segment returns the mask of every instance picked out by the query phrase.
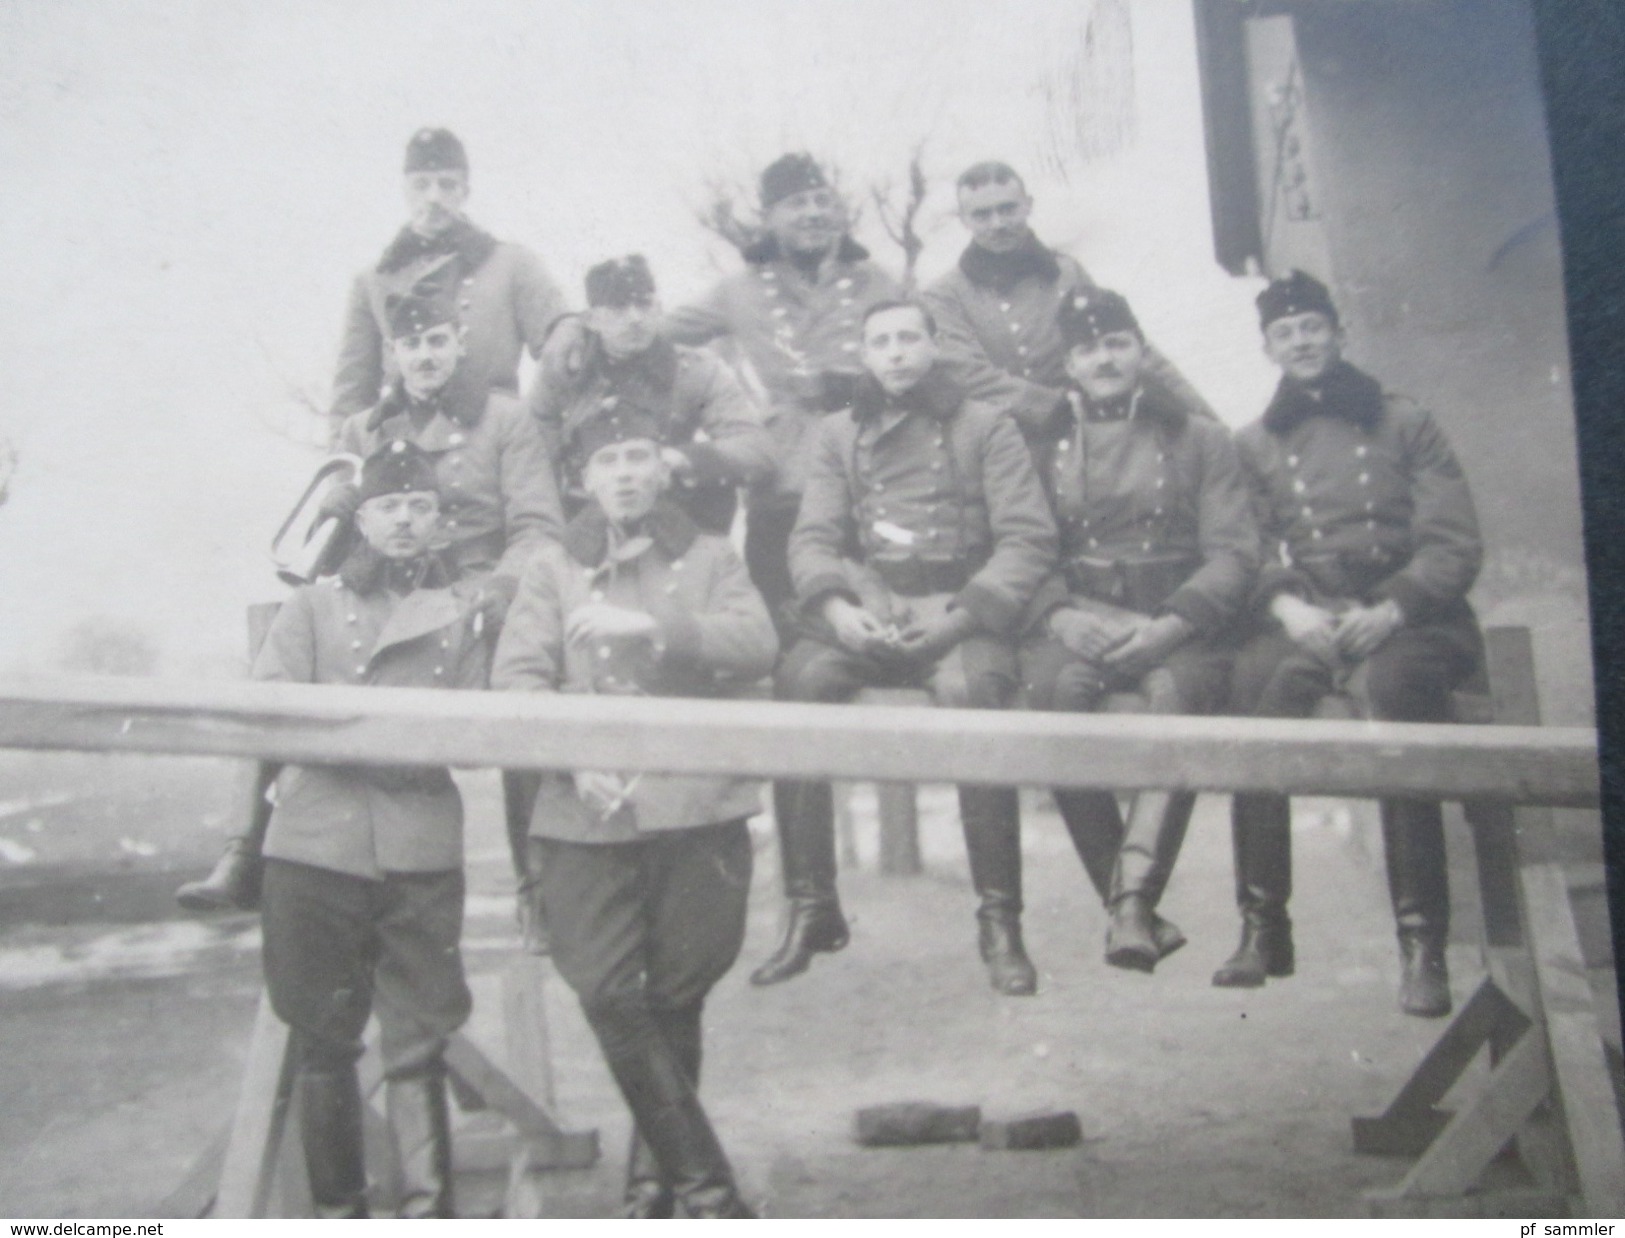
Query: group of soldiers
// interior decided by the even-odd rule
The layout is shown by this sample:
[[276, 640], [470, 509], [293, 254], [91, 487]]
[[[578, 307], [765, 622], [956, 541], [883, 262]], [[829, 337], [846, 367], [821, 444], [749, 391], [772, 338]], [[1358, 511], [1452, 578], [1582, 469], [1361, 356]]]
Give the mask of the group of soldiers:
[[[455, 135], [425, 128], [409, 140], [404, 171], [409, 221], [352, 293], [336, 386], [341, 448], [366, 458], [358, 480], [326, 501], [352, 534], [344, 561], [284, 604], [253, 667], [256, 678], [302, 682], [717, 697], [750, 693], [769, 673], [780, 700], [847, 701], [866, 686], [925, 687], [941, 706], [1093, 711], [1125, 693], [1145, 713], [1308, 717], [1326, 693], [1352, 692], [1376, 719], [1445, 721], [1450, 691], [1478, 666], [1480, 637], [1466, 598], [1482, 555], [1468, 484], [1433, 417], [1344, 360], [1339, 314], [1325, 285], [1296, 270], [1257, 297], [1264, 351], [1283, 374], [1263, 417], [1234, 436], [1144, 334], [1128, 302], [1032, 233], [1032, 199], [1013, 168], [981, 162], [957, 179], [958, 210], [972, 237], [954, 269], [913, 298], [850, 237], [840, 197], [812, 157], [790, 153], [761, 173], [762, 240], [700, 301], [666, 311], [642, 257], [611, 258], [587, 272], [585, 313], [574, 314], [533, 255], [468, 223], [469, 163]], [[442, 1047], [470, 1010], [458, 949], [462, 910], [461, 802], [446, 770], [409, 766], [263, 768], [276, 805], [183, 900], [195, 907], [250, 905], [262, 852], [267, 987], [297, 1046], [304, 1147], [322, 1215], [366, 1215], [356, 1057], [374, 1005], [409, 1214], [449, 1215], [453, 1204]], [[749, 1216], [698, 1096], [704, 999], [742, 949], [759, 788], [742, 780], [588, 770], [504, 776], [522, 918], [575, 992], [636, 1123], [625, 1188], [627, 1216]], [[1192, 812], [1191, 793], [1140, 793], [1125, 816], [1112, 792], [1057, 788], [1054, 799], [1107, 917], [1106, 962], [1147, 973], [1186, 939], [1158, 910]], [[1400, 1008], [1419, 1017], [1449, 1012], [1445, 851], [1437, 803], [1384, 799], [1380, 814], [1401, 954]], [[782, 983], [849, 941], [837, 887], [831, 786], [785, 779], [772, 788], [787, 907], [782, 938], [751, 983]], [[1293, 974], [1289, 801], [1282, 795], [1244, 794], [1232, 806], [1241, 942], [1212, 983], [1247, 988]], [[984, 966], [1000, 994], [1035, 994], [1038, 976], [1022, 941], [1022, 866], [1016, 789], [963, 785], [958, 792]], [[523, 398], [516, 380], [524, 349], [540, 364]], [[744, 494], [742, 557], [730, 538]], [[728, 339], [734, 365], [704, 346]]]

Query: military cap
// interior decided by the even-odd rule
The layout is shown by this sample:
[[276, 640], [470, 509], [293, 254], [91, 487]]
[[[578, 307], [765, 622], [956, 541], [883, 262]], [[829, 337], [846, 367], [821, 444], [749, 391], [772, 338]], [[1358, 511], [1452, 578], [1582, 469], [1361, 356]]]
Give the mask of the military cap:
[[391, 339], [420, 334], [434, 327], [458, 320], [455, 302], [447, 295], [436, 295], [437, 289], [418, 286], [406, 294], [389, 293], [385, 299], [385, 314]]
[[659, 443], [662, 438], [662, 423], [654, 412], [628, 403], [603, 409], [576, 426], [569, 434], [567, 448], [577, 464], [582, 467], [599, 449], [612, 444], [638, 439], [648, 439]]
[[359, 501], [363, 502], [383, 495], [413, 492], [439, 492], [439, 483], [431, 457], [414, 443], [404, 439], [393, 439], [383, 444], [363, 462], [359, 487]]
[[1119, 292], [1098, 288], [1082, 288], [1063, 301], [1058, 313], [1058, 324], [1063, 338], [1069, 346], [1088, 344], [1109, 333], [1127, 331], [1143, 337], [1143, 332], [1126, 299]]
[[760, 181], [760, 203], [763, 210], [792, 195], [813, 189], [828, 188], [829, 184], [822, 169], [809, 153], [799, 152], [783, 155], [763, 171]]
[[587, 304], [591, 307], [623, 308], [633, 304], [648, 304], [655, 296], [655, 284], [647, 261], [640, 253], [608, 260], [591, 268], [586, 274], [585, 285]]
[[425, 127], [413, 134], [406, 147], [404, 173], [443, 171], [461, 171], [467, 174], [469, 166], [465, 150], [460, 140], [447, 129]]
[[1338, 322], [1338, 314], [1326, 285], [1295, 267], [1287, 276], [1273, 280], [1256, 298], [1261, 329], [1267, 328], [1273, 321], [1290, 316], [1310, 312], [1318, 312], [1326, 315], [1334, 324]]

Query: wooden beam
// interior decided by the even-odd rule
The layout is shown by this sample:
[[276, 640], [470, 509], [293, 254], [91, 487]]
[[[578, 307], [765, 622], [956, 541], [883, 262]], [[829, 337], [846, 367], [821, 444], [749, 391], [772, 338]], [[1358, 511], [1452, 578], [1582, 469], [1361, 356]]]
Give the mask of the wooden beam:
[[1080, 786], [1118, 789], [1273, 790], [1295, 794], [1496, 798], [1515, 802], [1590, 807], [1599, 801], [1595, 731], [1591, 729], [1112, 715], [567, 695], [53, 676], [0, 679], [0, 747], [237, 756], [302, 763], [396, 763], [538, 769], [607, 768], [702, 774]]
[[266, 1216], [287, 1118], [294, 1068], [288, 1049], [289, 1031], [272, 1010], [269, 996], [262, 993], [250, 1042], [248, 1060], [230, 1136], [223, 1159], [212, 1217], [238, 1219]]

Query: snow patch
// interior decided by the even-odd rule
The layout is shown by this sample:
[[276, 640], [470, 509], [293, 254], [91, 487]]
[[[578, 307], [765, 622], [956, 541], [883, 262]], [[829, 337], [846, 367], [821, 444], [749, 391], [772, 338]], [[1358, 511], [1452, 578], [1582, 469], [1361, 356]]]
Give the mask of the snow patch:
[[115, 930], [75, 942], [33, 944], [0, 949], [0, 990], [20, 990], [114, 979], [151, 978], [178, 975], [198, 968], [213, 956], [234, 957], [259, 950], [261, 938], [258, 926], [225, 926], [187, 921], [177, 921]]

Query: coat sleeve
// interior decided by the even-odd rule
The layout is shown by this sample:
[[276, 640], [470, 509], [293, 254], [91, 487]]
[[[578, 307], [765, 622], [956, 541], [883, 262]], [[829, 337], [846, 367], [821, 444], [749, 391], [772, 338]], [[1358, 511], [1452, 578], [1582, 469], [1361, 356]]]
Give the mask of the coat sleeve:
[[549, 551], [529, 562], [521, 578], [516, 597], [507, 614], [495, 650], [490, 673], [490, 685], [494, 690], [536, 692], [557, 691], [564, 668], [562, 605], [554, 566], [549, 560]]
[[1309, 594], [1308, 583], [1283, 561], [1283, 535], [1276, 518], [1270, 492], [1267, 461], [1262, 428], [1255, 423], [1237, 433], [1233, 441], [1259, 542], [1260, 561], [1252, 589], [1243, 607], [1261, 620], [1274, 596], [1284, 593], [1306, 598]]
[[505, 548], [493, 574], [520, 578], [526, 563], [541, 546], [558, 540], [563, 529], [562, 513], [552, 462], [538, 423], [516, 406], [509, 405], [500, 457], [500, 482], [504, 524]]
[[539, 258], [528, 250], [519, 248], [515, 258], [513, 296], [514, 310], [519, 333], [533, 358], [538, 358], [552, 326], [568, 309], [562, 294]]
[[983, 436], [981, 459], [982, 483], [993, 541], [991, 558], [960, 592], [955, 604], [969, 612], [983, 629], [995, 633], [1010, 633], [1020, 624], [1027, 607], [1057, 563], [1058, 536], [1052, 512], [1032, 463], [1030, 451], [1014, 420], [998, 415], [988, 423]]
[[372, 308], [367, 276], [364, 272], [353, 281], [346, 310], [333, 387], [332, 415], [345, 418], [373, 407], [379, 400], [384, 377], [383, 338]]
[[1229, 624], [1245, 605], [1256, 580], [1260, 561], [1259, 538], [1253, 518], [1250, 495], [1234, 443], [1228, 431], [1215, 422], [1188, 421], [1185, 433], [1195, 434], [1199, 450], [1198, 535], [1203, 565], [1165, 601], [1164, 609], [1189, 621], [1199, 635], [1211, 635]]
[[844, 551], [856, 538], [846, 469], [841, 444], [841, 430], [851, 424], [847, 414], [834, 414], [816, 423], [806, 479], [796, 523], [787, 544], [790, 573], [802, 606], [810, 609], [832, 594], [840, 594], [858, 602], [844, 566]]
[[678, 377], [678, 417], [703, 429], [707, 440], [682, 447], [692, 466], [696, 484], [724, 482], [739, 485], [758, 485], [767, 481], [775, 471], [774, 445], [758, 407], [726, 364], [706, 354], [690, 354], [689, 368]]
[[717, 282], [700, 300], [670, 311], [663, 318], [663, 331], [675, 343], [696, 347], [732, 333], [732, 322], [728, 310], [727, 280]]
[[1035, 432], [1049, 419], [1063, 391], [1013, 375], [992, 362], [976, 332], [969, 311], [949, 282], [943, 281], [926, 290], [921, 296], [937, 323], [941, 361], [950, 377], [971, 397], [1007, 409], [1027, 432]]
[[525, 399], [526, 409], [538, 428], [544, 448], [557, 478], [561, 459], [564, 420], [567, 409], [580, 382], [579, 376], [567, 376], [554, 367], [542, 366], [537, 369]]
[[1164, 354], [1148, 343], [1144, 363], [1144, 376], [1148, 387], [1159, 390], [1189, 415], [1219, 422], [1216, 412], [1195, 387], [1183, 375]]
[[1475, 509], [1466, 478], [1444, 434], [1428, 411], [1417, 409], [1402, 430], [1412, 482], [1412, 556], [1409, 563], [1377, 587], [1375, 595], [1396, 602], [1410, 624], [1427, 622], [1464, 597], [1474, 582], [1482, 562], [1482, 547]]
[[660, 625], [666, 663], [674, 665], [698, 666], [728, 680], [750, 682], [771, 673], [778, 653], [778, 639], [766, 606], [734, 549], [722, 538], [709, 539], [717, 548], [703, 609], [690, 609], [672, 599], [653, 612]]
[[316, 634], [311, 590], [320, 586], [305, 586], [294, 592], [278, 609], [254, 663], [251, 674], [254, 680], [263, 682], [316, 683]]

